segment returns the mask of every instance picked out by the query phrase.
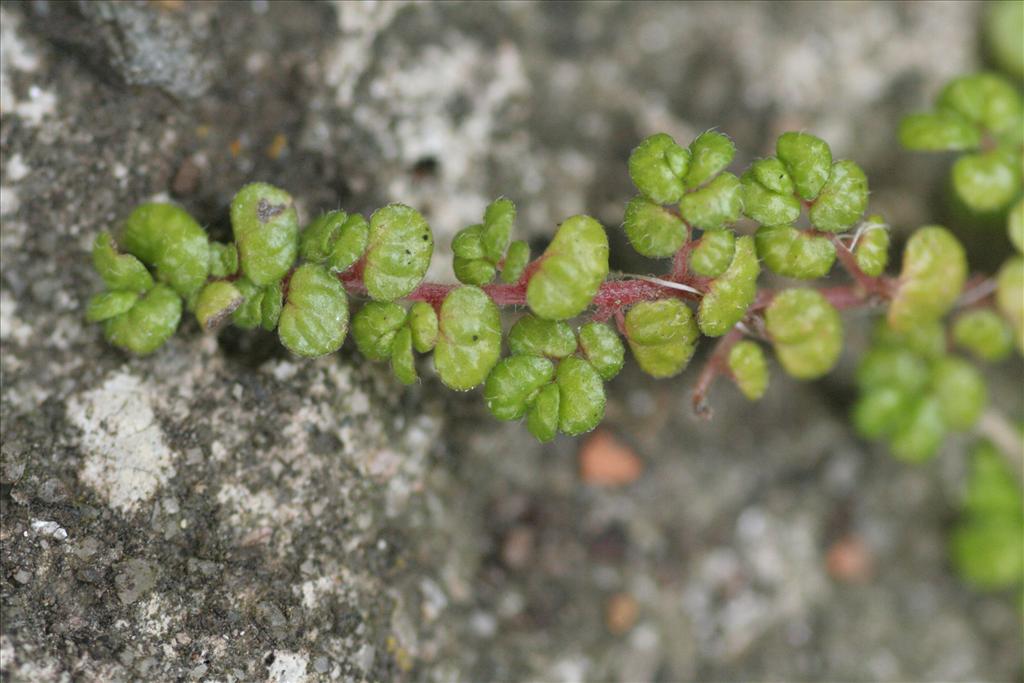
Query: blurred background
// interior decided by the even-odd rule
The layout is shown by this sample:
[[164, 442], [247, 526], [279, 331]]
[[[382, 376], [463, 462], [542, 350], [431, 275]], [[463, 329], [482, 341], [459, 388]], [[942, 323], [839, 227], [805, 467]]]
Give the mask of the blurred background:
[[[203, 337], [191, 321], [153, 358], [128, 359], [82, 319], [84, 303], [99, 284], [87, 253], [97, 232], [117, 225], [140, 200], [179, 201], [218, 237], [227, 237], [229, 198], [246, 181], [265, 180], [289, 189], [305, 218], [337, 206], [366, 213], [391, 200], [412, 204], [430, 219], [438, 246], [430, 278], [451, 281], [449, 239], [499, 194], [517, 201], [520, 231], [539, 252], [561, 218], [586, 211], [610, 228], [614, 268], [648, 273], [661, 267], [633, 255], [618, 227], [631, 190], [625, 163], [631, 148], [645, 135], [664, 130], [683, 142], [713, 126], [736, 139], [739, 167], [770, 151], [782, 130], [812, 131], [869, 172], [872, 205], [902, 234], [927, 222], [971, 230], [942, 200], [949, 160], [900, 151], [895, 132], [900, 116], [927, 106], [947, 79], [984, 65], [980, 2], [696, 3], [404, 3], [5, 2], [0, 10], [0, 199], [2, 390], [2, 542], [0, 669], [11, 680], [465, 680], [470, 681], [1021, 680], [1022, 640], [1018, 595], [972, 592], [951, 570], [946, 543], [958, 509], [971, 435], [951, 438], [935, 461], [912, 467], [854, 436], [848, 420], [852, 369], [869, 327], [867, 314], [848, 314], [848, 347], [841, 368], [824, 381], [802, 385], [775, 371], [766, 399], [750, 405], [725, 381], [712, 391], [713, 421], [692, 417], [688, 397], [696, 369], [668, 382], [646, 379], [632, 364], [610, 384], [606, 422], [588, 437], [538, 445], [521, 426], [491, 420], [477, 393], [453, 395], [423, 365], [424, 382], [407, 391], [347, 345], [339, 355], [309, 363], [290, 358], [271, 335], [232, 332]], [[994, 400], [1022, 414], [1020, 359], [990, 377]]]

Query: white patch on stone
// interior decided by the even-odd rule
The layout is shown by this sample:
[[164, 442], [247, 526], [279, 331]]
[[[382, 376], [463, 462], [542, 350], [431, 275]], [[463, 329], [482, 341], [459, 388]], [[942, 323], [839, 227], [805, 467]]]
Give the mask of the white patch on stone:
[[269, 668], [267, 682], [272, 683], [301, 683], [308, 680], [307, 669], [309, 661], [307, 655], [299, 653], [277, 650], [274, 654], [274, 660]]
[[20, 345], [27, 345], [31, 339], [33, 333], [31, 327], [16, 316], [17, 304], [7, 290], [0, 291], [0, 339], [5, 341], [12, 340]]
[[72, 398], [67, 409], [68, 419], [83, 431], [82, 446], [86, 456], [80, 475], [82, 481], [97, 491], [113, 507], [128, 513], [148, 499], [174, 474], [174, 462], [178, 455], [167, 446], [152, 407], [151, 398], [154, 390], [136, 377], [125, 373], [117, 373], [110, 377], [101, 387]]
[[407, 3], [398, 1], [370, 1], [358, 3], [343, 1], [335, 3], [338, 26], [342, 34], [333, 55], [326, 60], [325, 79], [328, 84], [336, 87], [336, 102], [343, 108], [348, 108], [353, 102], [354, 89], [369, 65], [373, 55], [372, 45], [378, 34], [389, 25], [397, 13]]
[[31, 528], [35, 534], [52, 538], [59, 541], [63, 541], [67, 539], [68, 535], [67, 531], [55, 521], [33, 519], [31, 522]]
[[29, 174], [30, 169], [24, 161], [23, 157], [19, 154], [15, 154], [10, 157], [5, 167], [7, 177], [10, 181], [15, 182], [19, 181]]

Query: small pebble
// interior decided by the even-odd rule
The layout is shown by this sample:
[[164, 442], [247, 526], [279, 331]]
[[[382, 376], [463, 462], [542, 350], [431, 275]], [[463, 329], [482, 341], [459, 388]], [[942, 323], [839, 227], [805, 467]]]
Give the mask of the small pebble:
[[608, 430], [599, 429], [584, 441], [579, 454], [579, 466], [581, 479], [588, 484], [611, 487], [629, 484], [638, 479], [643, 469], [643, 464], [639, 457], [631, 449], [616, 438]]

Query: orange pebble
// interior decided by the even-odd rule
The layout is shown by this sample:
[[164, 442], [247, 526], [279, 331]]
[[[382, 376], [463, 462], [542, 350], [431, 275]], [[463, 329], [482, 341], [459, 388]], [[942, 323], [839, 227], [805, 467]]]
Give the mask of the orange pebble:
[[639, 614], [639, 607], [635, 599], [627, 593], [619, 593], [612, 596], [606, 604], [605, 622], [608, 629], [614, 635], [623, 634], [632, 628], [636, 622]]
[[826, 557], [826, 568], [831, 577], [838, 581], [850, 583], [861, 583], [870, 579], [873, 573], [873, 559], [871, 551], [861, 538], [850, 534], [838, 540], [828, 549]]
[[580, 476], [585, 483], [602, 486], [619, 486], [628, 484], [638, 479], [643, 469], [643, 463], [633, 450], [614, 437], [608, 430], [599, 429], [584, 441], [579, 453]]

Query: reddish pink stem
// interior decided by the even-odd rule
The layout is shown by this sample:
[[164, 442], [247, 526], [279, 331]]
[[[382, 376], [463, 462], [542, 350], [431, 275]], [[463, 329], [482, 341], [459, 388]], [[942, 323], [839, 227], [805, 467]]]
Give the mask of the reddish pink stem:
[[715, 379], [721, 374], [730, 374], [727, 363], [729, 352], [743, 337], [743, 333], [738, 327], [734, 327], [730, 331], [720, 338], [698, 377], [692, 396], [693, 410], [700, 417], [704, 419], [711, 419], [712, 411], [707, 401], [707, 395]]

